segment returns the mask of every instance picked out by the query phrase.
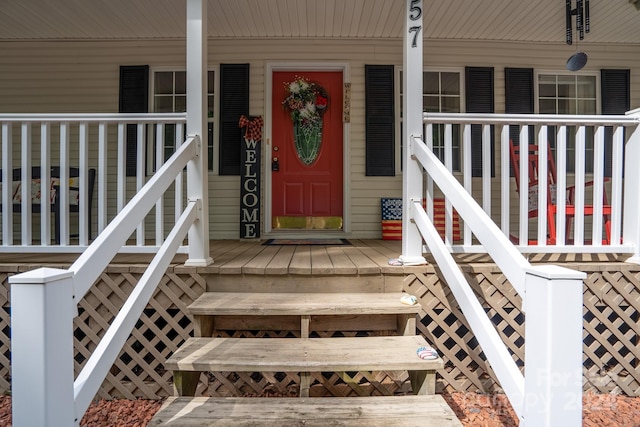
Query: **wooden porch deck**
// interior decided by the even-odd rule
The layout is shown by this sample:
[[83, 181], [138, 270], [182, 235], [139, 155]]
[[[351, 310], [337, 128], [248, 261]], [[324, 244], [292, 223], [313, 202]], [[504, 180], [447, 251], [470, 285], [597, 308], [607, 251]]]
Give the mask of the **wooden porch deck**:
[[[166, 274], [191, 275], [201, 277], [207, 282], [206, 291], [237, 291], [240, 286], [247, 292], [262, 290], [268, 287], [272, 291], [319, 291], [383, 292], [401, 290], [401, 280], [409, 274], [425, 273], [429, 266], [390, 266], [389, 260], [401, 256], [401, 241], [350, 239], [346, 245], [307, 245], [270, 245], [260, 241], [216, 240], [210, 242], [210, 253], [214, 263], [206, 267], [186, 267], [187, 254], [176, 254]], [[80, 254], [54, 253], [50, 254], [26, 253], [12, 254], [0, 253], [0, 272], [16, 273], [30, 270], [44, 266], [56, 268], [68, 268]], [[144, 272], [152, 258], [152, 254], [136, 253], [118, 254], [106, 269], [110, 273], [120, 272], [136, 274]], [[328, 280], [331, 276], [343, 278], [339, 282]]]
[[[341, 245], [268, 245], [260, 241], [214, 240], [210, 242], [210, 253], [215, 263], [207, 267], [196, 267], [198, 273], [211, 274], [290, 275], [348, 275], [399, 274], [415, 270], [421, 267], [405, 267], [389, 266], [389, 259], [399, 257], [401, 253], [401, 241], [348, 239], [349, 244]], [[0, 265], [7, 267], [11, 266], [17, 271], [25, 271], [45, 265], [64, 268], [74, 262], [80, 255], [75, 253], [0, 253]], [[146, 265], [152, 258], [153, 254], [135, 253], [118, 254], [110, 265]], [[175, 268], [187, 260], [187, 254], [177, 254], [172, 263]]]
[[[390, 266], [389, 260], [401, 256], [401, 241], [348, 239], [349, 245], [266, 245], [261, 241], [215, 240], [210, 241], [210, 253], [215, 263], [207, 267], [197, 267], [198, 272], [209, 274], [289, 275], [327, 276], [334, 275], [369, 275], [386, 274], [397, 275], [414, 273], [425, 270], [423, 266]], [[79, 257], [77, 253], [0, 253], [0, 265], [3, 271], [21, 272], [42, 266], [51, 266], [64, 268], [72, 264]], [[529, 254], [528, 258], [531, 263], [607, 263], [624, 261], [628, 254]], [[110, 265], [146, 265], [152, 258], [153, 254], [137, 253], [125, 253], [116, 256]], [[487, 254], [454, 254], [460, 264], [494, 263]], [[186, 254], [177, 254], [172, 263], [175, 268], [187, 260]], [[426, 254], [427, 261], [433, 265], [433, 260]]]

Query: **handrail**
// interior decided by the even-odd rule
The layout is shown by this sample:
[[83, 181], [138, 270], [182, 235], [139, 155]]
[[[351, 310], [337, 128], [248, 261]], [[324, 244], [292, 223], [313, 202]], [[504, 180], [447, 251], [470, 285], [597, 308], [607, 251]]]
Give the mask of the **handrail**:
[[430, 121], [446, 124], [475, 124], [479, 123], [494, 124], [532, 124], [555, 125], [584, 125], [588, 124], [616, 126], [617, 125], [635, 125], [640, 123], [640, 115], [570, 115], [544, 114], [505, 114], [483, 113], [424, 113], [424, 118]]
[[[186, 141], [139, 191], [68, 270], [61, 270], [44, 268], [13, 276], [9, 280], [12, 285], [12, 325], [15, 335], [12, 361], [15, 369], [15, 384], [25, 384], [33, 377], [37, 396], [33, 398], [26, 387], [17, 390], [14, 397], [14, 421], [26, 425], [71, 425], [72, 420], [77, 426], [137, 322], [190, 229], [197, 222], [202, 203], [201, 197], [190, 199], [171, 231], [100, 341], [77, 378], [73, 379], [72, 333], [70, 328], [77, 311], [78, 304], [132, 233], [188, 164], [196, 159], [200, 142], [200, 136], [189, 136]], [[46, 321], [34, 322], [29, 321], [34, 307]], [[34, 405], [36, 410], [30, 410], [29, 405]]]
[[109, 224], [105, 229], [68, 269], [73, 272], [75, 278], [74, 301], [76, 305], [91, 287], [95, 281], [147, 214], [155, 205], [160, 197], [174, 181], [176, 176], [183, 170], [189, 160], [193, 158], [197, 149], [198, 137], [189, 137], [185, 143], [181, 145], [174, 155], [169, 159], [123, 209]]
[[[574, 404], [573, 396], [581, 395], [582, 383], [575, 371], [581, 367], [582, 344], [582, 288], [586, 274], [556, 266], [533, 266], [529, 263], [488, 215], [419, 137], [409, 136], [408, 141], [408, 152], [421, 168], [439, 188], [511, 283], [522, 299], [521, 312], [526, 313], [525, 332], [526, 338], [525, 355], [526, 369], [523, 375], [456, 262], [427, 215], [422, 203], [422, 197], [406, 201], [410, 219], [415, 223], [417, 232], [429, 248], [439, 267], [442, 274], [519, 419], [522, 426], [578, 425], [581, 417], [581, 404], [568, 409], [566, 404]], [[405, 176], [405, 186], [409, 178]]]
[[156, 123], [167, 123], [186, 122], [186, 113], [0, 113], [0, 122], [9, 122], [9, 121], [29, 123], [49, 122], [53, 123], [76, 122], [93, 122], [116, 123], [127, 122]]
[[498, 226], [486, 214], [475, 201], [449, 172], [439, 159], [427, 147], [420, 138], [414, 138], [411, 147], [412, 153], [443, 191], [454, 206], [460, 216], [471, 228], [478, 239], [487, 249], [490, 254], [495, 254], [494, 260], [517, 291], [520, 296], [524, 298], [524, 270], [531, 266], [529, 263], [502, 232]]
[[113, 364], [132, 330], [152, 296], [167, 268], [175, 255], [190, 227], [194, 222], [197, 216], [197, 208], [199, 201], [190, 201], [167, 238], [128, 298], [74, 382], [74, 392], [76, 419], [81, 419], [105, 378], [108, 371]]
[[491, 361], [491, 365], [498, 378], [501, 385], [511, 400], [513, 408], [519, 415], [523, 411], [521, 406], [525, 391], [524, 377], [509, 353], [498, 333], [491, 323], [456, 262], [446, 247], [434, 225], [429, 219], [420, 201], [413, 201], [413, 217], [440, 270], [447, 279], [447, 283], [466, 318], [473, 327], [474, 334], [487, 358]]

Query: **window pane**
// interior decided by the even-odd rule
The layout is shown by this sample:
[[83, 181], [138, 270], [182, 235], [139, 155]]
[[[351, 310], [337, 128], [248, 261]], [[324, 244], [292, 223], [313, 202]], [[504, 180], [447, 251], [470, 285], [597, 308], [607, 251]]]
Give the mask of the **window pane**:
[[208, 87], [208, 94], [214, 94], [215, 90], [214, 77], [214, 73], [213, 71], [209, 71], [208, 74], [208, 83], [207, 81]]
[[595, 91], [596, 89], [596, 85], [595, 76], [578, 76], [577, 84], [578, 88], [578, 92], [577, 96], [580, 98], [591, 98], [595, 99], [596, 95]]
[[539, 104], [539, 108], [540, 114], [556, 114], [556, 103], [555, 99], [540, 99]]
[[186, 96], [176, 96], [175, 99], [175, 112], [186, 112]]
[[442, 100], [442, 112], [446, 112], [453, 113], [460, 112], [460, 98], [458, 97], [443, 97]]
[[558, 97], [563, 98], [576, 98], [575, 82], [575, 78], [572, 76], [558, 76]]
[[155, 72], [155, 84], [154, 86], [155, 94], [173, 94], [173, 72]]
[[434, 147], [441, 146], [444, 144], [444, 125], [440, 124], [437, 124], [432, 127], [433, 131], [432, 133], [433, 135], [433, 145]]
[[594, 127], [587, 127], [585, 133], [586, 140], [585, 143], [585, 173], [593, 173], [594, 157]]
[[175, 75], [175, 93], [178, 94], [186, 94], [186, 72], [181, 71], [183, 72], [176, 72]]
[[557, 81], [557, 77], [554, 75], [549, 75], [541, 74], [538, 76], [538, 80], [539, 84], [547, 84], [555, 86]]
[[423, 108], [425, 112], [440, 112], [440, 107], [439, 102], [440, 100], [438, 96], [424, 96], [423, 99]]
[[595, 115], [596, 113], [596, 104], [595, 100], [578, 100], [578, 114], [582, 114]]
[[575, 114], [575, 101], [567, 99], [558, 99], [557, 103], [558, 107], [558, 109], [557, 113], [560, 114]]
[[173, 112], [173, 96], [156, 96], [155, 99], [154, 111], [160, 113], [169, 113]]
[[460, 82], [459, 73], [442, 72], [441, 75], [441, 82], [442, 86], [441, 93], [444, 95], [460, 95]]
[[456, 124], [452, 128], [452, 171], [461, 171], [461, 160], [460, 162], [461, 156], [461, 126]]
[[213, 123], [208, 123], [208, 170], [211, 171], [213, 170], [213, 142], [214, 132]]
[[423, 75], [423, 90], [425, 94], [434, 94], [436, 95], [440, 93], [439, 77], [439, 73], [433, 72], [424, 72]]
[[175, 150], [175, 131], [176, 133], [175, 125], [171, 124], [167, 124], [164, 128], [164, 161], [168, 160]]
[[556, 97], [556, 87], [555, 82], [554, 82], [550, 84], [546, 83], [541, 83], [539, 86], [539, 96], [542, 97]]
[[214, 97], [210, 95], [209, 97], [208, 95], [208, 110], [207, 114], [208, 118], [213, 118], [214, 116]]

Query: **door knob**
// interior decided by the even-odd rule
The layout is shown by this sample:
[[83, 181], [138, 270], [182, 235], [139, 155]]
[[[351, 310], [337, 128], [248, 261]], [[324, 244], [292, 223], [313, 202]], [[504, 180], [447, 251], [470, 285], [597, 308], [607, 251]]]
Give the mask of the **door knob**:
[[279, 171], [279, 161], [278, 157], [273, 157], [272, 160], [272, 171]]

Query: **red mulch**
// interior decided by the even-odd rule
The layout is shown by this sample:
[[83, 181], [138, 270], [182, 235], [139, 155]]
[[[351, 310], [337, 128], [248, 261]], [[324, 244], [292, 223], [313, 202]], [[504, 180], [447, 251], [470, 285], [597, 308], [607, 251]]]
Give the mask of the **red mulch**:
[[[445, 393], [443, 396], [465, 427], [518, 427], [517, 418], [505, 396], [500, 394], [486, 395], [471, 393]], [[616, 395], [585, 393], [583, 397], [583, 427], [640, 427], [640, 399]], [[161, 401], [137, 400], [118, 400], [106, 401], [102, 400], [92, 404], [80, 423], [81, 427], [118, 427], [123, 426], [144, 427], [161, 406]], [[11, 397], [0, 396], [0, 426], [11, 427]]]

